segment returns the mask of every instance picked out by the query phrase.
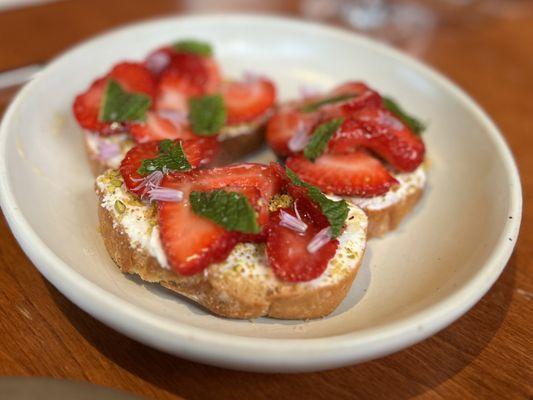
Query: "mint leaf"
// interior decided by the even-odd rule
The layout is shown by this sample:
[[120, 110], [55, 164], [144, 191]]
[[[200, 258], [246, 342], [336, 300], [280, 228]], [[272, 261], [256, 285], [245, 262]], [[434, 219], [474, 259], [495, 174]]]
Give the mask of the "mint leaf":
[[260, 228], [256, 219], [255, 211], [245, 196], [239, 193], [222, 190], [216, 190], [207, 192], [192, 191], [189, 198], [193, 211], [197, 214], [207, 218], [229, 231], [238, 231], [244, 233], [260, 233]]
[[349, 99], [358, 96], [355, 94], [343, 94], [323, 99], [303, 105], [300, 110], [304, 112], [312, 112], [317, 110], [324, 105], [338, 103]]
[[221, 95], [207, 95], [189, 99], [189, 121], [194, 133], [201, 136], [212, 136], [217, 134], [224, 125], [226, 121], [226, 111], [223, 99]]
[[129, 93], [123, 90], [119, 83], [114, 80], [110, 79], [106, 87], [100, 107], [99, 117], [100, 121], [105, 122], [145, 121], [146, 117], [146, 113], [151, 105], [151, 100], [149, 96], [137, 93]]
[[334, 201], [325, 196], [318, 188], [303, 181], [291, 170], [286, 167], [286, 174], [294, 185], [305, 187], [311, 200], [321, 207], [322, 212], [326, 217], [330, 223], [332, 236], [335, 237], [339, 236], [346, 220], [349, 210], [348, 205], [345, 200]]
[[201, 41], [190, 39], [182, 40], [174, 43], [172, 47], [178, 52], [183, 52], [196, 54], [207, 57], [212, 55], [213, 53], [212, 47], [209, 43]]
[[169, 139], [164, 139], [159, 144], [159, 154], [156, 158], [143, 160], [140, 167], [137, 171], [140, 175], [147, 175], [157, 170], [165, 172], [166, 170], [179, 171], [187, 171], [192, 168], [185, 155], [181, 142], [175, 142]]
[[313, 131], [310, 141], [304, 150], [304, 156], [313, 162], [317, 158], [323, 153], [326, 148], [328, 142], [336, 131], [341, 126], [344, 121], [344, 118], [336, 118], [321, 124]]
[[396, 101], [389, 97], [383, 96], [383, 102], [384, 106], [392, 113], [402, 120], [414, 133], [418, 135], [422, 133], [426, 128], [425, 124], [413, 116], [404, 111]]

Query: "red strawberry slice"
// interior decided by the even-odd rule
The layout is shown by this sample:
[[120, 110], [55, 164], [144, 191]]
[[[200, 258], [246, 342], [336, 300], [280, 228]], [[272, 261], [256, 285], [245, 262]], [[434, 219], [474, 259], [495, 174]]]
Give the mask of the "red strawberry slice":
[[[120, 170], [126, 186], [130, 191], [136, 194], [141, 195], [145, 187], [139, 187], [140, 181], [143, 177], [137, 171], [140, 167], [143, 160], [157, 157], [159, 153], [159, 142], [153, 141], [135, 146], [127, 153], [120, 165]], [[187, 159], [193, 168], [209, 163], [214, 157], [218, 149], [218, 142], [212, 138], [204, 138], [200, 139], [182, 141], [182, 145]]]
[[379, 161], [364, 151], [360, 150], [350, 154], [325, 154], [316, 159], [314, 163], [302, 156], [289, 157], [285, 164], [303, 180], [318, 187], [324, 192], [347, 196], [370, 197], [381, 195], [387, 192], [397, 181]]
[[379, 108], [366, 108], [354, 114], [352, 118], [345, 121], [329, 143], [329, 151], [335, 153], [344, 153], [359, 147], [367, 147], [399, 170], [409, 172], [414, 170], [424, 161], [425, 147], [423, 141], [417, 136], [400, 120], [387, 110]]
[[139, 63], [129, 62], [122, 62], [113, 67], [113, 68], [107, 76], [117, 81], [121, 85], [123, 89], [129, 92], [143, 93], [153, 97], [155, 93], [156, 85], [155, 80], [148, 69]]
[[191, 191], [195, 190], [193, 174], [182, 174], [168, 175], [163, 179], [162, 186], [183, 191], [183, 200], [179, 202], [158, 202], [158, 220], [161, 242], [169, 263], [173, 270], [182, 275], [193, 275], [200, 272], [211, 264], [225, 260], [238, 241], [238, 233], [230, 232], [208, 219], [194, 213], [189, 202], [189, 196]]
[[98, 79], [90, 86], [88, 90], [76, 97], [73, 106], [73, 112], [79, 124], [86, 129], [99, 132], [103, 134], [110, 134], [115, 133], [109, 128], [110, 124], [102, 122], [98, 118], [103, 95], [107, 84], [107, 79], [111, 78], [117, 81], [125, 91], [144, 93], [152, 97], [155, 92], [155, 82], [149, 71], [143, 65], [136, 63], [125, 62], [116, 65], [105, 77]]
[[356, 95], [339, 103], [329, 104], [320, 108], [323, 120], [340, 117], [350, 117], [353, 113], [366, 107], [382, 107], [382, 99], [378, 92], [374, 91], [365, 84], [361, 82], [347, 82], [333, 89], [325, 98], [346, 95]]
[[285, 109], [281, 110], [272, 117], [269, 121], [266, 130], [266, 139], [269, 145], [276, 154], [280, 156], [286, 156], [293, 153], [290, 148], [289, 143], [295, 135], [309, 135], [312, 129], [320, 119], [319, 113], [303, 113], [292, 107], [288, 107]]
[[298, 282], [311, 280], [320, 276], [326, 270], [329, 260], [335, 255], [339, 242], [334, 238], [313, 253], [308, 250], [308, 246], [317, 233], [328, 226], [327, 220], [320, 212], [317, 216], [317, 208], [299, 188], [293, 186], [294, 191], [290, 193], [296, 196], [292, 207], [282, 210], [295, 217], [299, 216], [307, 225], [306, 231], [302, 234], [280, 225], [281, 211], [276, 211], [271, 215], [267, 230], [267, 239], [266, 248], [269, 264], [276, 276], [283, 281]]
[[252, 163], [243, 163], [224, 167], [214, 168], [198, 172], [201, 176], [201, 181], [198, 185], [206, 190], [217, 189], [224, 189], [228, 187], [253, 187], [259, 190], [261, 196], [260, 201], [261, 205], [258, 222], [261, 223], [265, 222], [265, 216], [268, 215], [268, 205], [272, 197], [281, 190], [283, 183], [283, 179], [277, 167], [277, 163], [270, 166]]
[[171, 110], [179, 112], [188, 112], [188, 101], [190, 97], [202, 95], [203, 91], [201, 87], [195, 86], [188, 77], [181, 75], [176, 69], [169, 69], [161, 75], [155, 102], [155, 110]]
[[221, 75], [216, 61], [211, 57], [207, 57], [195, 54], [180, 52], [172, 55], [170, 63], [166, 70], [172, 70], [189, 81], [191, 85], [197, 88], [203, 93], [212, 93], [217, 90], [221, 82]]
[[239, 82], [235, 81], [231, 82], [224, 82], [221, 87], [222, 95], [223, 95], [228, 115], [228, 124], [236, 124], [253, 120], [263, 114], [273, 106], [275, 101], [276, 95], [275, 87], [271, 81], [261, 78]]
[[73, 106], [73, 113], [80, 126], [91, 131], [101, 132], [105, 130], [110, 124], [99, 121], [99, 117], [100, 104], [104, 93], [107, 82], [107, 78], [100, 78], [92, 83], [88, 90], [76, 97]]
[[179, 75], [193, 86], [197, 87], [202, 93], [212, 93], [217, 90], [221, 82], [221, 74], [217, 63], [214, 58], [185, 52], [178, 52], [173, 48], [169, 46], [158, 49], [149, 54], [145, 61], [144, 65], [159, 79], [163, 73], [173, 69], [177, 75]]
[[[261, 240], [261, 236], [251, 235], [244, 235], [238, 232], [229, 232], [208, 219], [198, 215], [193, 212], [188, 200], [190, 192], [194, 190], [204, 191], [222, 189], [239, 192], [245, 195], [256, 209], [267, 209], [270, 198], [278, 189], [275, 175], [269, 167], [256, 164], [243, 164], [234, 166], [192, 171], [184, 174], [172, 174], [164, 178], [162, 186], [179, 190], [184, 193], [184, 200], [178, 203], [160, 202], [158, 206], [160, 235], [164, 250], [170, 265], [179, 273], [185, 275], [191, 275], [201, 271], [213, 263], [223, 261], [239, 241]], [[261, 223], [262, 217], [257, 219]]]
[[191, 132], [188, 127], [186, 122], [179, 123], [163, 116], [156, 112], [148, 112], [146, 121], [141, 123], [132, 124], [130, 127], [130, 133], [137, 143], [142, 143], [150, 141], [168, 139], [183, 139], [181, 140], [197, 139], [198, 137]]

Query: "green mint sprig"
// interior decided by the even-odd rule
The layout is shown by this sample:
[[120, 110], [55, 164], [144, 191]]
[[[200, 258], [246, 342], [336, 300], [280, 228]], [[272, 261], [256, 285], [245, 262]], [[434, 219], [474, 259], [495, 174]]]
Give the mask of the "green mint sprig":
[[184, 152], [181, 142], [164, 139], [159, 144], [159, 155], [155, 158], [143, 160], [140, 167], [137, 172], [141, 175], [147, 175], [157, 170], [164, 171], [179, 171], [181, 172], [190, 170], [192, 168]]
[[100, 121], [107, 122], [145, 121], [146, 117], [146, 113], [151, 105], [151, 100], [149, 96], [137, 93], [129, 93], [123, 90], [119, 83], [114, 80], [110, 79], [107, 84], [102, 100], [100, 108], [99, 117]]
[[396, 101], [389, 97], [383, 96], [383, 102], [384, 106], [392, 113], [402, 120], [415, 134], [420, 135], [426, 128], [425, 124], [415, 117], [409, 114], [404, 110], [401, 107]]
[[239, 193], [222, 190], [215, 190], [207, 192], [196, 191], [192, 191], [189, 198], [193, 211], [197, 214], [207, 218], [229, 231], [236, 231], [244, 233], [259, 233], [260, 229], [255, 212], [247, 198], [243, 195]]
[[329, 141], [333, 135], [342, 124], [344, 122], [344, 118], [336, 118], [321, 124], [312, 132], [310, 141], [307, 145], [304, 150], [304, 155], [308, 160], [314, 161], [324, 152]]
[[226, 123], [227, 115], [223, 99], [221, 95], [217, 94], [218, 95], [208, 95], [191, 98], [189, 101], [189, 120], [192, 130], [196, 135], [203, 136], [215, 136]]
[[212, 47], [209, 43], [202, 41], [191, 39], [187, 39], [185, 40], [181, 40], [173, 44], [172, 47], [178, 52], [183, 52], [195, 54], [206, 57], [212, 55], [213, 51]]

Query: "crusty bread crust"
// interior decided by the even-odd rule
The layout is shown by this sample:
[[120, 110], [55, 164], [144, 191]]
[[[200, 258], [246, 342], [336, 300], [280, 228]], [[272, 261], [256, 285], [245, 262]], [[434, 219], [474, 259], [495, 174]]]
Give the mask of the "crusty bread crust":
[[[138, 275], [145, 281], [157, 283], [196, 302], [217, 315], [231, 318], [248, 319], [264, 316], [282, 319], [311, 319], [326, 316], [334, 310], [346, 296], [361, 264], [364, 254], [359, 257], [357, 264], [346, 275], [333, 284], [322, 286], [301, 286], [284, 282], [273, 288], [268, 288], [256, 281], [249, 280], [244, 277], [240, 279], [233, 279], [215, 274], [199, 274], [187, 277], [179, 275], [161, 267], [157, 260], [144, 251], [132, 248], [127, 236], [114, 226], [114, 218], [112, 213], [103, 207], [99, 207], [100, 231], [105, 245], [112, 259], [123, 272]], [[97, 190], [101, 203], [103, 195]]]
[[414, 207], [423, 194], [423, 188], [417, 188], [398, 201], [385, 208], [377, 210], [370, 210], [363, 207], [363, 209], [367, 215], [368, 219], [368, 237], [369, 239], [382, 236], [388, 232], [393, 230], [400, 224], [403, 219]]

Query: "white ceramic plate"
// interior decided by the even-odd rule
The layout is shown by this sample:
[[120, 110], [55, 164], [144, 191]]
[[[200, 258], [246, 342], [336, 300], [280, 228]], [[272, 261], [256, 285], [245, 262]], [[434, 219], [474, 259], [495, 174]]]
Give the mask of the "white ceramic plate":
[[[493, 123], [467, 95], [439, 74], [400, 53], [375, 42], [344, 31], [286, 19], [248, 16], [210, 16], [162, 19], [120, 29], [86, 42], [55, 60], [20, 92], [3, 119], [0, 137], [0, 198], [3, 211], [20, 245], [42, 274], [74, 303], [113, 328], [148, 345], [192, 360], [238, 369], [268, 371], [306, 371], [331, 368], [382, 356], [424, 339], [451, 323], [477, 302], [499, 276], [514, 247], [521, 217], [521, 189], [517, 170], [510, 151]], [[395, 233], [371, 242], [364, 264], [348, 297], [330, 317], [312, 321], [281, 321], [270, 319], [240, 321], [218, 318], [157, 286], [122, 275], [109, 258], [97, 231], [97, 205], [79, 131], [69, 110], [74, 96], [118, 60], [142, 58], [150, 49], [182, 37], [197, 37], [213, 42], [226, 75], [237, 75], [248, 69], [267, 74], [277, 82], [282, 100], [297, 95], [300, 85], [314, 85], [324, 89], [347, 79], [363, 79], [382, 92], [400, 99], [403, 106], [430, 124], [424, 136], [431, 162], [429, 186], [420, 204]]]

